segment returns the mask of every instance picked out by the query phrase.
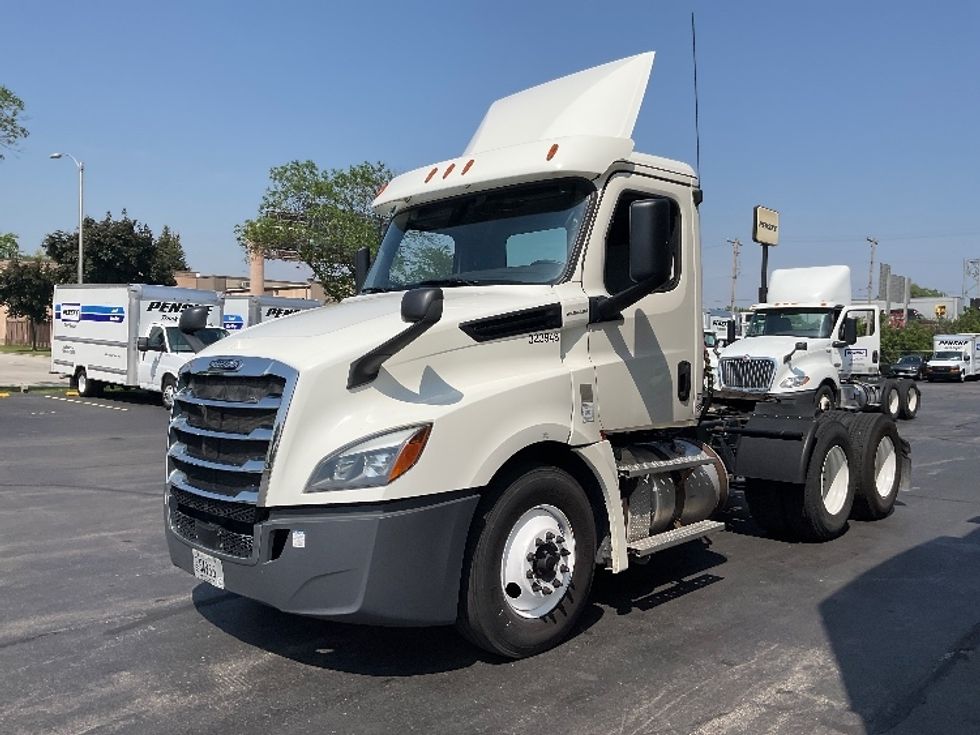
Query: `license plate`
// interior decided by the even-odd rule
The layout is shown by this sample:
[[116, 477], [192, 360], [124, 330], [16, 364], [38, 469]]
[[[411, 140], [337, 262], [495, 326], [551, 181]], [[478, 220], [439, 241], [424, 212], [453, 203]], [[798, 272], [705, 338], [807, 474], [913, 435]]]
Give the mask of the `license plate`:
[[195, 577], [212, 585], [220, 589], [225, 587], [222, 561], [214, 556], [204, 553], [196, 549], [192, 549], [192, 553], [194, 573]]

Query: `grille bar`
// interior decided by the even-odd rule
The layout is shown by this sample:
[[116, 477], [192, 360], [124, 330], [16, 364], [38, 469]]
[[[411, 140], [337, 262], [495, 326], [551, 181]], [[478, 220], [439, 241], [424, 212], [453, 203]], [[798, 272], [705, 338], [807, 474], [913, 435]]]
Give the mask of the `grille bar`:
[[200, 398], [190, 393], [182, 392], [175, 395], [175, 400], [184, 404], [208, 407], [217, 407], [219, 408], [233, 406], [237, 409], [276, 409], [280, 406], [281, 399], [276, 396], [269, 396], [260, 399], [245, 401], [235, 401], [221, 400], [210, 398]]
[[[171, 459], [201, 468], [225, 472], [232, 472], [254, 474], [259, 474], [263, 472], [265, 467], [264, 459], [253, 459], [243, 462], [227, 462], [213, 461], [190, 454], [187, 445], [177, 442], [171, 446], [170, 455]], [[231, 452], [221, 453], [220, 450], [215, 450], [218, 456], [223, 456]], [[267, 452], [267, 442], [265, 448]], [[237, 451], [234, 456], [238, 455]]]
[[723, 387], [756, 392], [764, 392], [770, 390], [775, 372], [775, 362], [772, 358], [760, 357], [751, 357], [747, 358], [723, 358], [719, 362]]
[[272, 429], [266, 428], [255, 428], [248, 434], [217, 431], [203, 428], [190, 424], [186, 416], [180, 416], [171, 422], [171, 428], [177, 431], [198, 436], [220, 439], [258, 441], [270, 441], [272, 437]]

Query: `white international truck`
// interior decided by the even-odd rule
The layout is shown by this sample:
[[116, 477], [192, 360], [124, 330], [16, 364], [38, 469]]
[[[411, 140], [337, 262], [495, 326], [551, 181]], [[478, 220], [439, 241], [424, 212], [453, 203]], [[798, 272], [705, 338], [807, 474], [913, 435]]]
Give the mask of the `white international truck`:
[[773, 270], [766, 303], [752, 306], [752, 318], [744, 338], [723, 350], [719, 355], [718, 398], [753, 399], [761, 397], [788, 397], [811, 402], [817, 410], [824, 411], [838, 407], [857, 411], [880, 410], [895, 418], [912, 419], [917, 414], [921, 401], [920, 391], [911, 380], [884, 379], [880, 371], [880, 311], [875, 304], [851, 303], [851, 276], [846, 265]]
[[962, 382], [969, 378], [976, 378], [980, 372], [980, 335], [973, 333], [935, 335], [933, 339], [933, 355], [927, 360], [926, 375], [928, 381], [951, 380]]
[[318, 308], [324, 304], [316, 300], [262, 295], [264, 296], [244, 294], [225, 294], [223, 298], [223, 328], [229, 332], [235, 332], [265, 321], [283, 317], [307, 309]]
[[909, 448], [889, 416], [830, 411], [817, 418], [781, 401], [761, 402], [746, 412], [705, 405], [697, 175], [687, 164], [635, 152], [631, 135], [653, 61], [649, 52], [571, 75], [494, 102], [463, 155], [400, 174], [375, 198], [375, 210], [392, 218], [372, 266], [366, 249], [357, 256], [359, 294], [333, 306], [258, 325], [210, 347], [183, 368], [170, 429], [165, 498], [165, 529], [171, 560], [203, 581], [289, 612], [333, 620], [383, 625], [457, 625], [469, 641], [506, 657], [529, 656], [553, 646], [570, 634], [588, 602], [595, 566], [620, 573], [654, 552], [725, 528], [711, 517], [725, 505], [731, 477], [739, 478], [758, 523], [775, 534], [821, 541], [841, 534], [852, 515], [873, 519], [887, 515], [910, 476]]
[[[214, 291], [141, 284], [108, 285], [104, 284], [55, 285], [53, 301], [51, 373], [69, 376], [82, 396], [98, 395], [104, 385], [110, 384], [159, 392], [166, 407], [171, 407], [180, 368], [204, 346], [224, 336], [221, 326], [221, 299]], [[205, 323], [196, 325], [190, 334], [180, 329], [180, 319], [185, 310], [201, 305], [208, 311]]]

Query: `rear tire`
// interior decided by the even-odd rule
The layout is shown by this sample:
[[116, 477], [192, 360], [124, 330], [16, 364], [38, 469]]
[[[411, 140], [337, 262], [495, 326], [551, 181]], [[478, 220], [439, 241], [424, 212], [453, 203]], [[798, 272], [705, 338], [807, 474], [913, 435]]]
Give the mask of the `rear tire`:
[[854, 449], [856, 486], [852, 517], [861, 520], [877, 520], [887, 517], [893, 510], [901, 482], [901, 463], [899, 454], [901, 442], [895, 422], [880, 414], [855, 414], [844, 420]]
[[814, 447], [809, 460], [803, 491], [788, 493], [783, 497], [787, 521], [795, 538], [806, 541], [825, 541], [837, 537], [844, 531], [851, 512], [855, 494], [855, 475], [849, 470], [856, 465], [853, 460], [854, 452], [846, 429], [838, 420], [827, 420], [819, 423], [816, 432]]
[[883, 382], [881, 390], [881, 402], [880, 411], [894, 420], [898, 419], [901, 408], [901, 396], [897, 382], [889, 379]]
[[910, 381], [903, 381], [901, 384], [901, 400], [900, 419], [910, 420], [915, 418], [921, 404], [921, 392], [914, 382]]
[[486, 650], [510, 658], [532, 656], [555, 646], [569, 635], [587, 605], [594, 570], [596, 545], [594, 512], [582, 487], [568, 472], [553, 466], [537, 466], [509, 475], [486, 497], [474, 521], [464, 562], [458, 628], [469, 641]]
[[87, 375], [85, 368], [80, 368], [76, 375], [75, 379], [78, 395], [84, 397], [93, 397], [99, 395], [102, 387], [99, 381], [92, 380]]

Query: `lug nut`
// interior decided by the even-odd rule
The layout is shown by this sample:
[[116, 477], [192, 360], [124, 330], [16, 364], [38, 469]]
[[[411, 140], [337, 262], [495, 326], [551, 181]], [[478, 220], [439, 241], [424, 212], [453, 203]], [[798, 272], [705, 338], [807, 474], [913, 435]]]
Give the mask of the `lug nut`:
[[526, 578], [528, 579], [532, 579], [534, 578], [534, 574], [532, 570], [527, 570], [526, 573]]
[[568, 549], [562, 548], [559, 552], [561, 556], [566, 557], [570, 555], [571, 553]]
[[566, 564], [562, 564], [558, 570], [562, 573], [567, 573], [569, 572], [569, 568]]
[[546, 533], [546, 537], [545, 537], [547, 541], [551, 541], [555, 538], [555, 534], [554, 533], [550, 531]]
[[544, 545], [545, 542], [539, 537], [535, 539], [535, 545], [539, 547]]
[[536, 582], [532, 582], [531, 589], [536, 592], [541, 590], [542, 589], [540, 584]]
[[556, 578], [552, 581], [552, 585], [556, 588], [562, 587], [562, 583], [560, 579]]
[[566, 539], [562, 536], [558, 536], [555, 540], [557, 544], [564, 544]]
[[526, 560], [529, 562], [534, 562], [536, 558], [535, 554], [531, 553], [526, 554]]
[[548, 586], [544, 586], [541, 591], [542, 591], [544, 595], [548, 595], [552, 594], [553, 590], [549, 587]]

